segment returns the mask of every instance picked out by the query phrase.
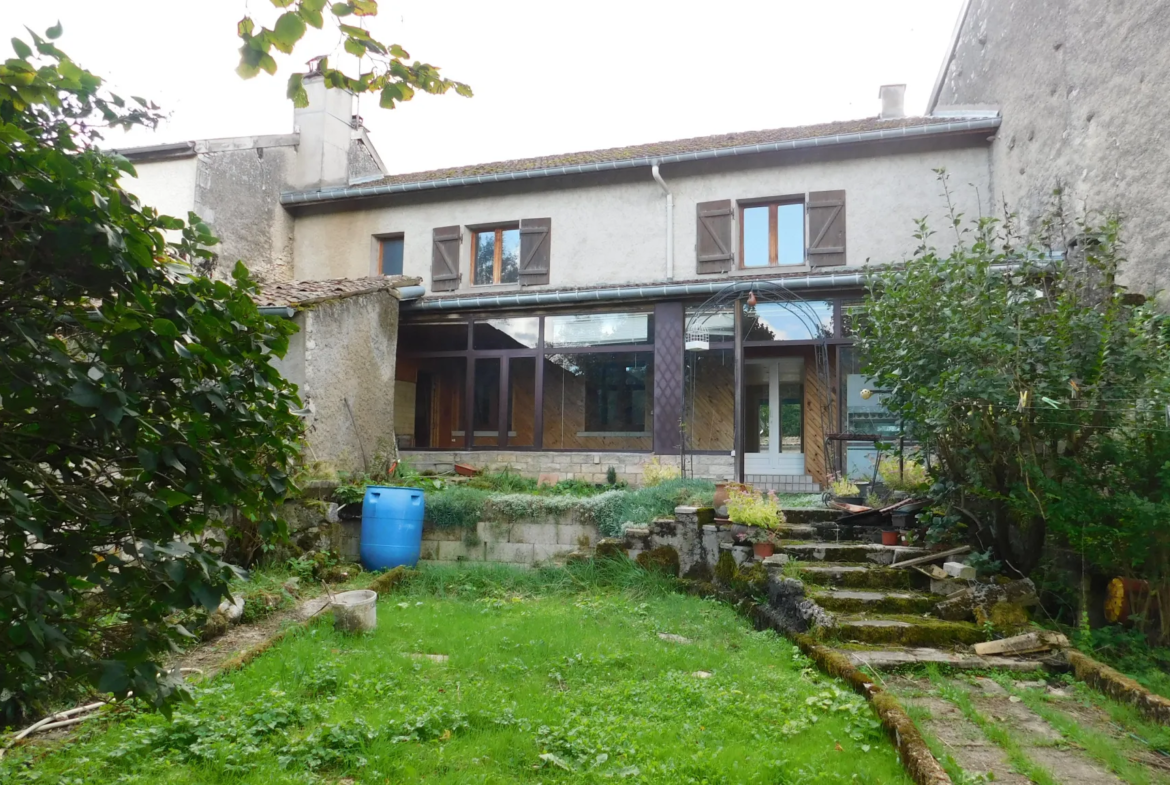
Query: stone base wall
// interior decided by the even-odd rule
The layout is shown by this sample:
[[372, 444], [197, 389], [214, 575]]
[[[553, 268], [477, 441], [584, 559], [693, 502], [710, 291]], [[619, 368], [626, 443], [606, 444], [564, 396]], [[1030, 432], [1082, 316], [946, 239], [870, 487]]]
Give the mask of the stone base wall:
[[513, 523], [480, 522], [474, 532], [462, 529], [438, 529], [428, 524], [423, 529], [421, 559], [435, 563], [486, 562], [525, 566], [539, 565], [562, 559], [572, 552], [590, 552], [601, 536], [596, 525], [577, 521], [573, 515], [541, 521], [521, 521]]
[[[466, 464], [482, 470], [499, 471], [508, 468], [526, 476], [537, 477], [542, 474], [556, 474], [558, 480], [575, 479], [590, 482], [605, 482], [608, 468], [613, 466], [619, 479], [636, 486], [641, 485], [644, 465], [656, 456], [644, 453], [604, 452], [494, 451], [477, 450], [473, 451], [402, 451], [400, 457], [408, 461], [415, 469], [450, 472], [456, 463]], [[694, 477], [718, 481], [729, 480], [735, 471], [731, 455], [694, 455], [687, 458], [688, 476], [693, 469]], [[678, 466], [678, 455], [658, 456], [660, 464]]]

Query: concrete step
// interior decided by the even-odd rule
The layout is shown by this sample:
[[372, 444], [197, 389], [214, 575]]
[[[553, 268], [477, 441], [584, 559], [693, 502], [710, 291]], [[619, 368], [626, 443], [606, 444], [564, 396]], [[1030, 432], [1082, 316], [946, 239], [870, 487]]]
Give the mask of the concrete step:
[[987, 640], [986, 632], [976, 624], [965, 622], [947, 622], [936, 619], [901, 615], [879, 615], [860, 614], [837, 616], [835, 625], [827, 631], [831, 638], [844, 641], [853, 641], [870, 644], [886, 644], [910, 647], [938, 648], [959, 645], [970, 645]]
[[866, 667], [876, 670], [891, 670], [909, 666], [932, 663], [953, 668], [981, 670], [997, 669], [1018, 672], [1030, 672], [1044, 669], [1045, 665], [1042, 660], [1011, 657], [990, 656], [986, 657], [931, 648], [913, 648], [893, 647], [876, 649], [840, 649], [836, 651], [847, 657], [858, 667]]
[[804, 561], [863, 563], [871, 563], [883, 565], [904, 561], [926, 554], [926, 550], [921, 548], [898, 546], [888, 546], [866, 543], [836, 543], [819, 542], [784, 545], [779, 551], [797, 560]]
[[931, 612], [940, 598], [936, 596], [917, 592], [849, 589], [829, 589], [810, 592], [810, 598], [824, 609], [837, 613], [871, 613], [923, 614]]
[[835, 522], [842, 516], [842, 512], [826, 508], [781, 508], [788, 523], [806, 523]]
[[776, 532], [781, 539], [788, 540], [820, 540], [820, 535], [816, 526], [809, 524], [803, 524], [787, 523], [779, 526]]
[[856, 564], [837, 564], [831, 563], [821, 564], [801, 563], [800, 577], [806, 584], [861, 589], [909, 589], [911, 585], [911, 576], [908, 571]]

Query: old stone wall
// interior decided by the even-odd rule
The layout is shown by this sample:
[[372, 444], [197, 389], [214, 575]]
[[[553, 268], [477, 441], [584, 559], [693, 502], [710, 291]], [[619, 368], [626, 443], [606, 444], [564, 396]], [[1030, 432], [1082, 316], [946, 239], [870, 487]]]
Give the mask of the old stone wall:
[[1170, 223], [1165, 220], [1166, 189], [1170, 179], [1169, 137], [1165, 121], [1166, 87], [1170, 82], [1170, 3], [1104, 0], [972, 0], [953, 55], [943, 72], [937, 110], [950, 105], [998, 105], [1004, 118], [992, 151], [992, 204], [999, 206], [1004, 199], [1031, 226], [1047, 210], [1053, 189], [1062, 185], [1074, 214], [1088, 209], [1122, 212], [1129, 259], [1123, 281], [1148, 292], [1170, 285]]
[[275, 137], [279, 143], [268, 146], [261, 144], [235, 149], [213, 148], [199, 154], [194, 209], [211, 227], [221, 242], [215, 249], [218, 256], [215, 273], [229, 277], [236, 261], [243, 261], [255, 277], [262, 281], [284, 281], [293, 279], [293, 218], [279, 204], [280, 191], [287, 186], [295, 160], [294, 136]]
[[509, 523], [491, 522], [480, 522], [474, 534], [461, 529], [438, 529], [430, 525], [424, 526], [422, 544], [421, 559], [438, 563], [475, 562], [488, 562], [530, 566], [554, 561], [576, 551], [587, 552], [600, 540], [599, 528], [594, 524], [580, 521], [575, 515], [570, 514], [557, 518]]
[[[456, 463], [470, 465], [480, 470], [499, 471], [507, 468], [525, 476], [536, 477], [542, 474], [554, 474], [558, 480], [575, 479], [590, 482], [605, 482], [608, 468], [613, 466], [619, 479], [636, 486], [642, 484], [644, 465], [656, 456], [646, 453], [609, 452], [511, 451], [419, 451], [401, 451], [401, 457], [417, 470], [451, 472]], [[688, 477], [693, 467], [694, 477], [723, 482], [734, 474], [733, 460], [730, 455], [704, 455], [687, 456]], [[661, 464], [678, 466], [678, 455], [657, 456]]]
[[376, 458], [394, 455], [394, 380], [399, 304], [395, 291], [384, 290], [332, 300], [307, 307], [294, 317], [300, 330], [283, 361], [275, 363], [285, 378], [297, 382], [303, 405], [307, 408], [306, 461], [318, 464], [322, 470], [347, 471], [374, 469]]

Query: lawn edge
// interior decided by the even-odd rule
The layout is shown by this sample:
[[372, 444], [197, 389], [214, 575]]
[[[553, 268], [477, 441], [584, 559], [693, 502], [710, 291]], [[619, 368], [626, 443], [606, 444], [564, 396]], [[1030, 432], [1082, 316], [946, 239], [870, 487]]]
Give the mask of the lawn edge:
[[854, 690], [868, 701], [898, 752], [903, 767], [916, 785], [952, 785], [952, 780], [933, 754], [915, 723], [897, 699], [872, 681], [846, 657], [821, 644], [811, 637], [802, 633], [791, 634], [775, 621], [765, 605], [718, 588], [711, 584], [684, 580], [679, 582], [685, 592], [693, 595], [718, 599], [730, 605], [760, 628], [772, 629], [790, 640], [826, 674], [847, 681]]
[[1135, 680], [1079, 651], [1069, 649], [1068, 660], [1076, 678], [1106, 696], [1132, 706], [1149, 719], [1163, 725], [1170, 726], [1170, 700], [1151, 692]]

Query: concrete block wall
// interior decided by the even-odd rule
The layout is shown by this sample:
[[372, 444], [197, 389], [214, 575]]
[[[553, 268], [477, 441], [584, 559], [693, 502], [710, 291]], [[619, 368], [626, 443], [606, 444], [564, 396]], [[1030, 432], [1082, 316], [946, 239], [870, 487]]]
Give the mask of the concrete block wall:
[[[508, 468], [526, 476], [536, 477], [542, 474], [557, 474], [559, 479], [576, 479], [588, 482], [605, 482], [608, 468], [613, 466], [619, 479], [635, 486], [641, 485], [645, 465], [656, 456], [646, 453], [612, 452], [515, 451], [402, 451], [399, 455], [419, 471], [429, 470], [443, 472], [451, 472], [456, 463], [467, 464], [483, 470], [498, 471]], [[694, 455], [687, 458], [688, 476], [693, 468], [694, 477], [718, 481], [729, 479], [734, 471], [731, 455]], [[657, 456], [661, 464], [678, 466], [678, 456]]]
[[438, 529], [429, 525], [424, 526], [420, 559], [436, 563], [489, 562], [525, 566], [532, 566], [557, 560], [575, 551], [589, 551], [601, 537], [596, 525], [578, 521], [573, 514], [556, 518], [520, 521], [512, 523], [480, 522], [473, 538], [462, 529]]

